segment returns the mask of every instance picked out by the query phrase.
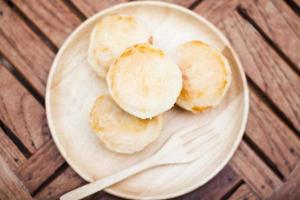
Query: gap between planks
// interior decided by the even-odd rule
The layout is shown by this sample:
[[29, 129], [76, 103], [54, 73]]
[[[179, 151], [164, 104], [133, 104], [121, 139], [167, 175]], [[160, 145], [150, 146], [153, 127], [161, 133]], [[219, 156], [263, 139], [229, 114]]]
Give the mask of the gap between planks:
[[79, 8], [75, 5], [74, 4], [72, 1], [68, 0], [63, 0], [63, 3], [77, 16], [81, 21], [85, 21], [87, 18], [88, 17], [84, 15]]
[[[238, 7], [237, 9], [240, 15], [253, 26], [262, 36], [268, 43], [278, 54], [289, 66], [296, 66], [290, 60], [275, 44], [260, 28], [258, 25], [256, 25], [254, 21], [247, 15], [247, 17], [244, 15], [241, 7]], [[262, 92], [259, 93], [263, 95], [263, 98], [268, 105], [271, 105], [271, 107], [274, 111], [297, 135], [299, 135], [299, 133], [296, 128], [291, 121], [283, 112], [279, 110], [277, 106]], [[71, 11], [78, 15], [78, 14], [77, 10], [81, 11], [79, 9], [72, 1], [68, 0], [64, 0], [64, 3], [68, 6]], [[197, 6], [205, 0], [197, 0], [199, 1], [195, 1], [189, 6], [193, 8]], [[79, 18], [84, 18], [88, 17], [81, 12], [80, 13], [79, 15], [84, 15]], [[22, 13], [23, 17], [24, 16], [26, 15]], [[26, 19], [29, 21], [31, 20]], [[15, 5], [12, 3], [11, 3], [11, 4]], [[21, 11], [18, 12], [21, 13]], [[267, 40], [265, 39], [268, 38]]]
[[[297, 65], [290, 60], [289, 58], [278, 46], [260, 27], [247, 13], [246, 9], [239, 5], [235, 8], [235, 9], [240, 16], [251, 26], [256, 30], [268, 45], [271, 49], [273, 49], [280, 58], [299, 76], [300, 76], [300, 70], [297, 69]], [[300, 131], [295, 127], [293, 123], [287, 116], [284, 112], [280, 110], [270, 97], [268, 97], [254, 81], [246, 74], [248, 83], [252, 86], [254, 90], [260, 97], [263, 102], [272, 109], [273, 112], [295, 133], [298, 138], [300, 138]]]
[[251, 148], [264, 162], [283, 182], [285, 178], [281, 171], [280, 171], [276, 165], [264, 152], [247, 134], [244, 134], [243, 140], [248, 144]]
[[1, 121], [3, 120], [0, 120], [0, 130], [1, 128], [6, 135], [15, 145], [18, 149], [27, 159], [31, 157], [32, 154], [31, 153], [27, 148], [19, 139], [6, 125]]
[[262, 102], [269, 108], [270, 108], [275, 115], [280, 118], [282, 122], [284, 122], [291, 131], [300, 139], [300, 133], [290, 120], [278, 107], [260, 88], [246, 73], [247, 81], [248, 83], [251, 88], [251, 91], [255, 92]]
[[[271, 105], [271, 107], [280, 118], [296, 133], [298, 133], [297, 130], [287, 116], [283, 114], [271, 100], [262, 92], [259, 93], [263, 95], [263, 98], [268, 105]], [[16, 9], [18, 14], [20, 15], [23, 20], [27, 21], [28, 26], [37, 28], [33, 28], [39, 30], [37, 34], [39, 35], [43, 35], [42, 39], [46, 37], [47, 41], [51, 41], [42, 32], [42, 31], [35, 26], [19, 9]], [[78, 16], [78, 12], [76, 10], [80, 11], [72, 1], [68, 0], [64, 0], [64, 2], [69, 8], [72, 11]], [[256, 23], [252, 20], [253, 23], [251, 23], [251, 19], [249, 22], [250, 17], [247, 14], [246, 21], [248, 18], [248, 22], [253, 26], [255, 25], [255, 29], [262, 33], [262, 31], [259, 31], [260, 27], [254, 24]], [[190, 7], [193, 8], [200, 4], [204, 0], [198, 0], [191, 4]], [[242, 7], [238, 7], [238, 11], [241, 16], [245, 18], [245, 16], [242, 11]], [[289, 58], [288, 57], [284, 55], [282, 59], [286, 61], [290, 64], [292, 63], [287, 60]], [[18, 8], [10, 1], [9, 1], [12, 6]], [[262, 36], [268, 37], [264, 32]], [[82, 14], [84, 13], [80, 12], [81, 17], [79, 18], [83, 18]], [[278, 47], [274, 50], [278, 53]], [[34, 90], [30, 90], [32, 94]], [[281, 52], [278, 54], [282, 56]], [[26, 83], [23, 80], [22, 83]], [[271, 45], [272, 49], [274, 46]], [[272, 42], [270, 38], [268, 39]], [[86, 18], [85, 16], [84, 19]]]
[[300, 6], [299, 8], [300, 5], [296, 5], [298, 4], [292, 0], [284, 0], [295, 13], [300, 17]]
[[225, 194], [224, 195], [220, 200], [228, 200], [230, 196], [234, 195], [234, 193], [238, 190], [241, 185], [245, 184], [244, 180], [242, 180], [238, 182], [232, 187], [232, 189], [230, 190]]
[[236, 8], [236, 9], [240, 16], [252, 26], [261, 36], [266, 42], [288, 65], [299, 77], [300, 73], [300, 70], [294, 62], [279, 48], [278, 44], [271, 39], [262, 29], [255, 21], [252, 17], [248, 15], [248, 13], [247, 9], [240, 5], [239, 4]]
[[43, 96], [39, 94], [39, 92], [33, 87], [22, 73], [14, 66], [13, 65], [0, 51], [0, 64], [1, 64], [20, 82], [35, 99], [44, 107], [45, 107], [45, 101]]
[[59, 52], [58, 51], [58, 49], [51, 41], [36, 25], [20, 10], [12, 1], [13, 0], [4, 0], [11, 9], [11, 10], [15, 11], [15, 12], [26, 24], [48, 47], [55, 53]]
[[51, 175], [36, 188], [32, 193], [32, 195], [33, 197], [45, 188], [53, 181], [58, 177], [65, 172], [65, 170], [69, 167], [67, 163], [65, 161], [57, 170], [56, 169], [52, 175]]

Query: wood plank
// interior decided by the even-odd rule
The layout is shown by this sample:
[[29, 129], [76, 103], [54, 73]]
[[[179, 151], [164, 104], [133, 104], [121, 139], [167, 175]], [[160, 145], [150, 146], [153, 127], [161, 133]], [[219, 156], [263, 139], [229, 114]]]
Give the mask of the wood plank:
[[[195, 10], [198, 13], [205, 16], [222, 30], [228, 38], [239, 55], [247, 74], [260, 88], [277, 106], [291, 121], [298, 131], [300, 131], [300, 109], [298, 109], [300, 105], [300, 87], [299, 89], [300, 81], [299, 76], [282, 60], [272, 48], [270, 48], [257, 31], [248, 23], [243, 20], [236, 12], [232, 10], [237, 4], [230, 6], [225, 6], [227, 1], [221, 0], [218, 4], [213, 1], [208, 0], [200, 4]], [[210, 6], [213, 11], [209, 11]]]
[[232, 12], [223, 20], [218, 23], [218, 27], [222, 30], [231, 42], [239, 55], [247, 74], [257, 85], [277, 106], [291, 121], [296, 128], [300, 130], [300, 86], [300, 80], [298, 75], [277, 55], [273, 49], [269, 47], [252, 26], [243, 20], [236, 12]]
[[284, 185], [274, 192], [272, 196], [268, 199], [271, 200], [280, 200], [284, 199], [293, 200], [299, 199], [300, 195], [300, 161], [295, 169], [291, 174], [287, 180]]
[[192, 4], [196, 2], [199, 0], [162, 0], [162, 1], [171, 3], [175, 4], [188, 8], [192, 5], [194, 5]]
[[215, 23], [215, 24], [222, 20], [223, 20], [224, 16], [226, 16], [228, 12], [232, 12], [237, 6], [240, 0], [229, 0], [231, 1], [225, 0], [217, 0], [219, 1], [211, 0], [206, 0], [202, 2], [196, 7], [195, 7], [194, 11], [202, 16], [206, 18], [213, 23]]
[[[270, 195], [273, 191], [275, 189], [282, 184], [281, 182], [268, 168], [255, 154], [246, 144], [242, 143], [242, 144], [238, 151], [231, 162], [231, 164], [245, 179], [250, 184], [255, 188], [260, 196], [264, 198]], [[84, 183], [80, 178], [76, 176], [75, 172], [69, 169], [60, 176], [55, 179], [48, 187], [44, 188], [41, 192], [37, 194], [37, 199], [51, 198], [55, 198], [68, 191]], [[211, 188], [217, 188], [218, 191], [224, 189], [223, 185], [228, 185], [233, 186], [229, 184], [220, 184], [223, 182], [218, 178], [219, 175], [213, 179], [214, 181], [209, 182], [207, 185], [214, 185], [212, 186], [206, 186], [202, 187], [198, 190], [186, 196], [189, 198], [194, 195], [198, 197], [203, 189], [203, 196], [206, 196], [208, 192], [206, 191], [205, 187], [210, 188], [206, 190], [211, 190]], [[236, 183], [236, 181], [241, 179], [232, 178], [226, 172], [227, 181]], [[60, 186], [67, 184], [68, 181], [69, 185], [65, 188]], [[210, 194], [219, 195], [221, 194], [216, 192], [214, 193], [208, 193]], [[226, 179], [220, 175], [224, 182]], [[106, 194], [102, 197], [105, 198]], [[219, 186], [220, 188], [216, 187]]]
[[43, 95], [45, 91], [45, 87], [48, 74], [52, 61], [54, 57], [54, 53], [45, 45], [37, 35], [33, 33], [31, 29], [17, 16], [15, 12], [11, 10], [5, 2], [2, 0], [0, 2], [0, 10], [2, 11], [2, 15], [0, 15], [0, 51], [26, 78], [39, 93]]
[[244, 180], [250, 187], [258, 196], [260, 198], [264, 199], [268, 197], [278, 188], [283, 184], [281, 180], [268, 168], [265, 164], [245, 142], [241, 142], [241, 143], [237, 151], [231, 161], [230, 164], [233, 168]]
[[[250, 108], [249, 119], [246, 133], [256, 144], [270, 159], [277, 167], [280, 172], [285, 176], [288, 176], [295, 166], [300, 156], [299, 145], [300, 145], [299, 141], [292, 131], [267, 107], [263, 101], [258, 98], [256, 94], [251, 93], [250, 98]], [[242, 21], [241, 17], [235, 16], [236, 20], [229, 23], [227, 17], [223, 16], [224, 20], [222, 21], [227, 24], [218, 24], [231, 40], [236, 49], [241, 55], [244, 66], [247, 72], [255, 69], [252, 67], [256, 65], [257, 70], [251, 73], [254, 78], [262, 72], [258, 71], [265, 66], [262, 62], [256, 64], [255, 61], [259, 59], [261, 51], [255, 52], [255, 59], [248, 56], [252, 54], [244, 51], [253, 47], [254, 42], [250, 44], [250, 41], [247, 46], [241, 44], [245, 43], [244, 38], [240, 39], [243, 34], [245, 35], [242, 37], [255, 37], [258, 42], [266, 46], [261, 39], [258, 38], [251, 30], [251, 34], [239, 33], [239, 29], [235, 27], [242, 23], [247, 23]], [[269, 69], [265, 69], [265, 76], [255, 80], [265, 81], [264, 78], [267, 77], [272, 83], [272, 77], [268, 76], [267, 75]], [[292, 83], [295, 89], [299, 81], [296, 77], [294, 79], [296, 83]], [[244, 24], [240, 29], [251, 29], [248, 27], [244, 28]], [[288, 82], [290, 78], [286, 77], [284, 81]], [[288, 68], [281, 60], [277, 57], [284, 66]], [[294, 93], [291, 88], [289, 93]], [[276, 89], [281, 90], [280, 85]], [[268, 68], [270, 68], [274, 66], [266, 66]], [[281, 84], [279, 79], [277, 84]], [[289, 88], [288, 84], [285, 88]], [[270, 88], [266, 88], [266, 90], [270, 90]], [[226, 13], [229, 14], [230, 10]], [[238, 20], [238, 23], [234, 22]], [[278, 76], [282, 76], [280, 73]], [[264, 83], [260, 84], [264, 86]], [[270, 51], [269, 48], [265, 47]], [[265, 142], [267, 139], [268, 143]], [[293, 75], [296, 75], [292, 72]]]
[[[30, 20], [34, 22], [45, 35], [58, 47], [59, 47], [71, 31], [77, 27], [80, 23], [80, 19], [72, 12], [69, 9], [62, 1], [56, 0], [50, 2], [45, 0], [40, 1], [28, 0], [23, 1], [19, 0], [13, 0], [20, 10], [25, 13]], [[102, 9], [122, 2], [127, 2], [125, 1], [78, 1], [74, 0], [74, 4], [83, 11], [86, 9], [90, 12], [92, 7], [92, 14]], [[191, 3], [195, 0], [187, 0], [189, 1], [184, 1], [185, 5], [188, 5], [188, 2]]]
[[286, 23], [288, 23], [292, 30], [297, 34], [298, 38], [300, 38], [300, 20], [298, 15], [289, 7], [285, 1], [279, 0], [272, 0], [272, 1], [274, 5], [279, 11], [281, 15], [285, 18]]
[[15, 145], [6, 135], [2, 129], [0, 127], [0, 157], [4, 158], [3, 159], [14, 172], [22, 163], [26, 161], [26, 159], [24, 155], [19, 150]]
[[190, 193], [185, 195], [175, 199], [178, 200], [183, 200], [198, 199], [200, 196], [202, 200], [220, 199], [227, 193], [240, 182], [242, 181], [241, 177], [232, 169], [230, 165], [226, 165], [224, 169], [220, 172], [210, 181], [196, 190]]
[[247, 184], [243, 184], [227, 199], [230, 200], [258, 200], [258, 198], [250, 188]]
[[[80, 0], [71, 0], [78, 9], [87, 17], [91, 16], [100, 11], [106, 8], [111, 7], [118, 4], [128, 2], [128, 0], [104, 0], [100, 1], [94, 0], [88, 0], [84, 1]], [[177, 4], [186, 7], [190, 7], [193, 3], [197, 1], [198, 0], [165, 0], [165, 2], [167, 2]]]
[[300, 159], [300, 143], [298, 139], [294, 133], [272, 112], [270, 108], [265, 105], [254, 92], [250, 92], [250, 112], [247, 125], [246, 132], [247, 136], [249, 136], [264, 153], [277, 167], [280, 172], [286, 177], [290, 174]]
[[219, 27], [224, 31], [239, 55], [247, 74], [259, 87], [278, 107], [291, 121], [296, 128], [300, 131], [300, 86], [300, 80], [298, 75], [276, 54], [274, 50], [267, 45], [267, 44], [253, 28], [247, 23], [236, 13], [232, 13], [224, 20], [219, 23]]
[[81, 22], [79, 18], [60, 0], [51, 0], [53, 1], [43, 0], [38, 1], [32, 0], [12, 0], [18, 8], [45, 34], [57, 47], [61, 46], [65, 39]]
[[105, 192], [99, 192], [91, 196], [90, 196], [85, 200], [125, 200], [122, 198], [120, 198], [109, 194]]
[[38, 102], [10, 73], [6, 68], [1, 65], [0, 66], [0, 118], [3, 122], [18, 138], [31, 153], [35, 152], [38, 148], [42, 146], [50, 137], [50, 133], [48, 127], [46, 123], [46, 118], [44, 109]]
[[[260, 0], [255, 2], [252, 0], [245, 0], [241, 2], [241, 6], [245, 9], [247, 13], [255, 22], [278, 46], [278, 47], [282, 49], [297, 66], [298, 70], [300, 70], [300, 59], [299, 52], [295, 51], [295, 49], [298, 49], [300, 45], [300, 40], [299, 33], [300, 35], [300, 30], [294, 29], [290, 26], [289, 21], [286, 21], [282, 13], [278, 10], [276, 6], [274, 6], [273, 2], [269, 0]], [[297, 21], [298, 17], [293, 19], [288, 19], [292, 21]], [[286, 39], [288, 35], [289, 39]]]
[[246, 22], [235, 12], [232, 9], [238, 5], [234, 0], [231, 6], [224, 6], [228, 2], [223, 0], [217, 2], [208, 0], [196, 7], [195, 11], [200, 14], [203, 15], [219, 27], [226, 35], [239, 55], [247, 73], [260, 88], [264, 92], [268, 95], [271, 99], [279, 108], [292, 122], [295, 127], [300, 131], [300, 110], [298, 109], [300, 105], [300, 90], [298, 86], [300, 83], [300, 79], [280, 57], [276, 54], [274, 50], [269, 47], [259, 34], [251, 25]]
[[300, 6], [300, 0], [291, 0], [296, 3], [299, 8]]
[[100, 0], [102, 1], [96, 0], [84, 0], [86, 1], [78, 0], [71, 0], [76, 7], [87, 17], [91, 16], [100, 11], [104, 9], [112, 6], [121, 3], [127, 2], [129, 0]]
[[47, 179], [65, 162], [64, 160], [57, 149], [53, 141], [49, 140], [46, 144], [41, 147], [38, 151], [25, 162], [18, 168], [17, 172], [18, 176], [23, 182], [31, 193], [32, 192], [34, 191]]
[[[219, 199], [230, 190], [239, 182], [242, 180], [233, 170], [228, 164], [222, 171], [209, 182], [203, 186], [196, 190], [186, 195], [180, 197], [175, 199], [197, 199], [200, 195], [202, 200], [209, 199]], [[71, 190], [85, 183], [72, 169], [68, 168], [59, 176], [45, 188], [38, 193], [35, 198], [39, 200], [46, 199], [55, 199], [57, 198], [66, 192]], [[107, 194], [102, 192], [98, 192], [98, 193], [90, 198], [91, 199], [103, 200], [108, 199], [120, 199]]]
[[33, 199], [22, 183], [17, 177], [11, 170], [10, 168], [1, 156], [0, 157], [0, 164], [1, 168], [0, 173], [0, 199], [6, 200], [10, 199], [17, 200], [29, 200]]
[[81, 179], [69, 166], [65, 171], [53, 180], [48, 186], [44, 188], [36, 194], [35, 199], [38, 200], [52, 199], [56, 199], [66, 192], [78, 187], [86, 183], [83, 179]]

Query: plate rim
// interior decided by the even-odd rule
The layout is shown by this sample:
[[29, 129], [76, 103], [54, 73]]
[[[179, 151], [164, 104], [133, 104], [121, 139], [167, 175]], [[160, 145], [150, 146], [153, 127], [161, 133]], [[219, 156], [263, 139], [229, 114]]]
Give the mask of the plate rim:
[[236, 52], [228, 40], [221, 31], [208, 20], [193, 11], [181, 6], [167, 2], [157, 1], [136, 1], [130, 2], [123, 3], [104, 9], [90, 17], [77, 27], [66, 39], [56, 55], [49, 71], [45, 94], [45, 99], [46, 115], [51, 136], [60, 153], [71, 168], [82, 178], [88, 182], [93, 181], [83, 173], [81, 171], [68, 157], [62, 147], [55, 131], [51, 114], [51, 106], [50, 102], [51, 92], [51, 86], [54, 73], [57, 67], [58, 62], [68, 45], [79, 32], [88, 24], [96, 18], [106, 15], [108, 13], [122, 8], [134, 6], [156, 6], [165, 8], [167, 7], [188, 15], [205, 24], [216, 33], [219, 38], [223, 41], [230, 50], [237, 65], [244, 89], [243, 93], [244, 105], [241, 127], [233, 144], [226, 157], [210, 175], [189, 187], [186, 187], [173, 193], [157, 196], [146, 196], [146, 197], [129, 194], [125, 192], [115, 191], [114, 189], [110, 188], [105, 189], [105, 191], [118, 197], [129, 199], [139, 199], [143, 200], [158, 199], [167, 199], [177, 197], [188, 193], [200, 187], [209, 181], [221, 171], [233, 156], [233, 155], [241, 141], [246, 128], [250, 104], [249, 95], [249, 90], [244, 69], [242, 64]]

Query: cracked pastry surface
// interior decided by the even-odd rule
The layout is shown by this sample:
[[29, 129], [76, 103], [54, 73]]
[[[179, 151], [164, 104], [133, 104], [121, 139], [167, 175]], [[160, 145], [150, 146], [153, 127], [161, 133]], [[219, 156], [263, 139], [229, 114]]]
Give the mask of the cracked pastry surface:
[[115, 103], [111, 97], [107, 95], [99, 96], [95, 102], [93, 107], [90, 113], [90, 125], [92, 129], [102, 142], [109, 150], [120, 153], [132, 153], [140, 151], [157, 138], [161, 131], [162, 125], [162, 116], [155, 117], [151, 119], [140, 119], [133, 116], [124, 111]]
[[156, 116], [170, 109], [174, 105], [182, 87], [182, 76], [178, 65], [160, 49], [155, 48], [148, 44], [138, 44], [140, 45], [135, 45], [125, 50], [116, 60], [111, 66], [107, 76], [107, 80], [109, 91], [113, 98], [122, 109], [133, 115], [142, 119], [151, 118]]
[[144, 43], [151, 39], [150, 34], [147, 29], [143, 24], [132, 16], [114, 14], [109, 16], [105, 17], [99, 22], [95, 26], [90, 36], [90, 41], [88, 51], [87, 59], [89, 64], [92, 68], [100, 77], [105, 78], [110, 65], [111, 65], [116, 57], [123, 51], [128, 47], [140, 43]]
[[189, 111], [196, 113], [201, 112], [217, 105], [221, 102], [228, 90], [231, 82], [231, 72], [229, 64], [226, 58], [222, 54], [215, 50], [207, 44], [199, 41], [190, 41], [177, 47], [175, 55], [175, 58], [181, 70], [183, 79], [183, 87], [179, 97], [177, 100], [177, 105]]

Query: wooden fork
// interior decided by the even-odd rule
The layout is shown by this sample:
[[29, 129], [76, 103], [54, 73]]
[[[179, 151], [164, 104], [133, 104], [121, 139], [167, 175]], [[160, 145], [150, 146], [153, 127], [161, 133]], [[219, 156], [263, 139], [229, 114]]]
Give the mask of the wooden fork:
[[[99, 180], [80, 187], [61, 196], [60, 200], [76, 200], [81, 199], [97, 192], [115, 184], [123, 180], [144, 170], [161, 165], [186, 163], [191, 162], [195, 160], [205, 153], [205, 150], [209, 150], [209, 148], [214, 148], [219, 134], [215, 129], [212, 123], [199, 126], [194, 126], [175, 131], [175, 132], [159, 151], [149, 158], [140, 163], [126, 169], [122, 171], [112, 175]], [[197, 130], [201, 128], [201, 131]], [[206, 145], [202, 145], [206, 143]]]

